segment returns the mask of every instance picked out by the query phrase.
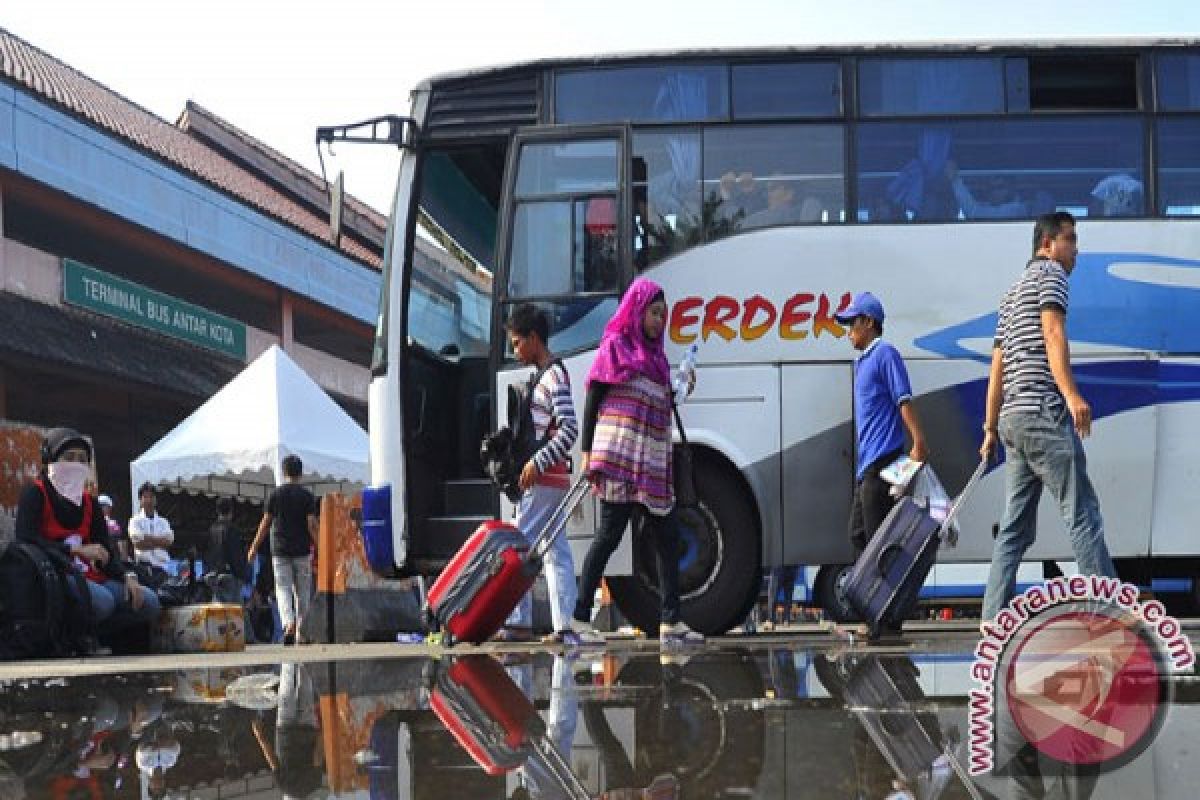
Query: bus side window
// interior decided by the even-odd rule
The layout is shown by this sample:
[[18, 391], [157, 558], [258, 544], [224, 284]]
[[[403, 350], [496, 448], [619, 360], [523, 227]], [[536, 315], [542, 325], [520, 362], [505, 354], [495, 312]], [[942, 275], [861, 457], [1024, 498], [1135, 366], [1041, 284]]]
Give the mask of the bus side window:
[[1159, 205], [1161, 212], [1168, 216], [1200, 216], [1200, 176], [1194, 168], [1196, 153], [1200, 152], [1200, 120], [1193, 118], [1172, 118], [1159, 120], [1158, 131], [1159, 173], [1158, 177]]
[[861, 124], [857, 140], [858, 156], [859, 220], [868, 222], [947, 221], [981, 219], [1023, 219], [1061, 208], [1081, 216], [1141, 216], [1145, 211], [1143, 133], [1140, 120], [1128, 116], [1080, 117], [1068, 118], [957, 120], [932, 125], [924, 122], [882, 122]]
[[698, 131], [688, 130], [648, 131], [637, 131], [633, 138], [634, 182], [633, 188], [634, 210], [635, 264], [642, 270], [671, 255], [704, 242], [701, 208], [701, 138]]
[[576, 213], [578, 219], [582, 219], [582, 240], [576, 250], [576, 289], [583, 291], [614, 291], [617, 287], [617, 215], [616, 198], [609, 196], [588, 198]]

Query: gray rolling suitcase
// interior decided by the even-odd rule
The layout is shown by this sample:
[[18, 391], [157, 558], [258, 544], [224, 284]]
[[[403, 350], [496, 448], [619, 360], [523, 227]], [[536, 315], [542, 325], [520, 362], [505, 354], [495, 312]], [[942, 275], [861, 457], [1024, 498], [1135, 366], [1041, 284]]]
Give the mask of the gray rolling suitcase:
[[935, 562], [939, 545], [949, 529], [963, 502], [982, 476], [986, 468], [986, 461], [982, 461], [956, 499], [943, 522], [934, 521], [925, 508], [909, 497], [901, 498], [881, 524], [848, 575], [844, 587], [845, 598], [867, 623], [872, 637], [876, 636], [885, 626], [902, 622], [915, 606], [920, 589]]

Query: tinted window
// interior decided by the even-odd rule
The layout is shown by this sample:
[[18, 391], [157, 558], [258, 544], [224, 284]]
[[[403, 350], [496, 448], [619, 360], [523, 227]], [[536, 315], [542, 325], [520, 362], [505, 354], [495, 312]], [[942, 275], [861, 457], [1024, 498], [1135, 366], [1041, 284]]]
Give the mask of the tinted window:
[[[493, 255], [504, 150], [487, 145], [456, 150], [430, 152], [422, 171], [419, 199], [420, 208], [434, 224], [417, 236], [412, 250], [413, 267], [407, 306], [407, 338], [428, 350], [449, 358], [484, 355], [488, 352], [492, 294], [490, 274], [495, 268]], [[381, 320], [379, 342], [385, 341], [386, 329]], [[380, 364], [385, 354], [380, 346], [374, 357]], [[385, 284], [385, 290], [400, 272], [392, 272]]]
[[1028, 68], [1029, 108], [1036, 110], [1071, 109], [1137, 109], [1139, 95], [1137, 87], [1137, 58], [1132, 55], [1039, 55], [1013, 61], [1027, 61]]
[[860, 62], [858, 73], [859, 107], [863, 115], [885, 115], [994, 113], [1003, 112], [1005, 99], [1002, 60], [998, 58], [931, 58], [927, 59], [868, 59]]
[[733, 94], [733, 115], [735, 119], [778, 118], [810, 116], [833, 116], [841, 114], [841, 64], [833, 63], [763, 64], [734, 66], [732, 70]]
[[631, 67], [557, 73], [555, 80], [555, 117], [561, 123], [702, 121], [728, 118], [728, 69], [723, 66], [682, 66]]
[[1159, 162], [1158, 184], [1160, 201], [1159, 208], [1168, 216], [1200, 216], [1200, 173], [1197, 156], [1200, 152], [1200, 119], [1190, 118], [1186, 119], [1161, 119], [1158, 123], [1158, 146]]
[[417, 258], [418, 270], [413, 274], [408, 303], [408, 333], [411, 340], [430, 351], [450, 358], [487, 355], [488, 348], [491, 301], [490, 285], [480, 276], [459, 274], [441, 269], [421, 270], [421, 259]]
[[836, 125], [781, 125], [769, 126], [711, 128], [704, 132], [704, 198], [708, 240], [741, 230], [778, 225], [812, 224], [836, 222], [844, 219], [843, 128]]
[[858, 217], [864, 221], [888, 221], [1029, 218], [1054, 209], [1066, 209], [1079, 216], [1135, 216], [1145, 212], [1142, 124], [1138, 119], [1076, 118], [1068, 120], [996, 120], [941, 123], [881, 123], [861, 125], [857, 142], [859, 204]]
[[634, 259], [638, 268], [644, 268], [671, 254], [704, 241], [704, 229], [701, 214], [701, 136], [697, 131], [671, 131], [635, 132], [633, 139], [633, 169]]
[[617, 228], [615, 196], [597, 196], [566, 201], [528, 202], [517, 205], [514, 217], [507, 295], [514, 297], [554, 296], [579, 292], [616, 291], [617, 285]]
[[527, 144], [522, 147], [515, 193], [519, 197], [563, 193], [574, 193], [615, 190], [617, 179], [617, 142], [613, 139]]
[[572, 263], [572, 203], [568, 201], [556, 202], [531, 202], [517, 205], [514, 216], [508, 283], [508, 295], [518, 297], [555, 295], [569, 293], [572, 289], [569, 271], [566, 267]]
[[1167, 110], [1200, 109], [1200, 55], [1192, 54], [1175, 54], [1173, 55], [1158, 55], [1157, 60], [1157, 79], [1159, 107]]

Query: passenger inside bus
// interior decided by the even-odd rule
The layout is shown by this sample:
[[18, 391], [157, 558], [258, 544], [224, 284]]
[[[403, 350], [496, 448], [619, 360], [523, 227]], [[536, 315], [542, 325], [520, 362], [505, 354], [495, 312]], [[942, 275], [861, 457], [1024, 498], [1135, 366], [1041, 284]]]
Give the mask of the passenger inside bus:
[[998, 176], [991, 176], [982, 181], [982, 190], [978, 197], [968, 187], [959, 173], [957, 164], [950, 159], [945, 168], [962, 215], [969, 219], [1012, 219], [1030, 216], [1030, 206], [1020, 198], [1007, 182]]
[[1142, 183], [1128, 174], [1119, 173], [1103, 178], [1091, 191], [1088, 204], [1088, 216], [1113, 217], [1122, 217], [1135, 216], [1142, 213], [1144, 192]]
[[724, 173], [720, 178], [718, 192], [722, 216], [732, 218], [740, 211], [743, 218], [763, 210], [767, 207], [767, 202], [752, 171], [742, 171], [739, 175], [732, 170]]
[[790, 180], [770, 180], [767, 186], [767, 208], [746, 218], [744, 228], [768, 227], [778, 225], [814, 223], [820, 221], [821, 213], [821, 201], [814, 196], [809, 195], [801, 202], [797, 204], [795, 188]]
[[951, 147], [951, 136], [947, 131], [931, 129], [920, 132], [916, 156], [902, 167], [897, 175], [886, 187], [886, 197], [903, 216], [909, 219], [924, 221], [945, 221], [957, 218], [959, 213], [959, 205], [948, 170]]

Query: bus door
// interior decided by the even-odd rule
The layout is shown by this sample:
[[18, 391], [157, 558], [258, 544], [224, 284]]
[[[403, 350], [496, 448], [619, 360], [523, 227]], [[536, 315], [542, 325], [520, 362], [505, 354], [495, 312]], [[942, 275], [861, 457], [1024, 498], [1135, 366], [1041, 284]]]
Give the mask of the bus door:
[[[520, 132], [510, 148], [501, 222], [495, 311], [493, 321], [493, 372], [496, 376], [494, 412], [496, 427], [508, 423], [508, 386], [530, 379], [533, 369], [515, 362], [505, 324], [515, 306], [530, 302], [544, 311], [549, 319], [549, 348], [564, 363], [570, 376], [576, 415], [582, 415], [586, 376], [603, 329], [617, 308], [621, 291], [632, 281], [633, 219], [630, 186], [632, 176], [627, 126], [548, 126]], [[594, 510], [588, 501], [567, 527], [577, 556], [581, 558], [591, 534]], [[612, 569], [628, 571], [630, 558], [627, 546], [613, 556]]]

